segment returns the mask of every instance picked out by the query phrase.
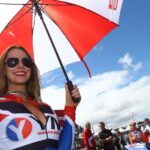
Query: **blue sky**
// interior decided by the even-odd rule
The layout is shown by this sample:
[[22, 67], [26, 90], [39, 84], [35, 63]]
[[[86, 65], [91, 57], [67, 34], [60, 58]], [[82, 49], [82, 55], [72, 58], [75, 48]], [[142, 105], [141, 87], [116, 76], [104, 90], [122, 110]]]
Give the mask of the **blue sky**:
[[[85, 57], [85, 61], [86, 61], [91, 71], [92, 77], [93, 78], [89, 78], [88, 74], [83, 64], [79, 62], [72, 64], [66, 66], [66, 69], [72, 81], [79, 86], [81, 93], [82, 97], [82, 101], [77, 110], [76, 119], [77, 117], [77, 123], [83, 126], [86, 121], [90, 121], [93, 125], [96, 132], [97, 130], [97, 124], [100, 120], [106, 122], [108, 127], [111, 128], [119, 127], [127, 125], [132, 121], [132, 113], [137, 121], [141, 120], [146, 117], [150, 117], [149, 105], [150, 91], [150, 28], [150, 21], [149, 17], [150, 11], [149, 7], [150, 5], [150, 0], [124, 0], [121, 13], [120, 19], [120, 23], [119, 27], [115, 29], [110, 33], [93, 48], [89, 54]], [[44, 101], [50, 104], [55, 109], [63, 109], [63, 107], [65, 102], [64, 97], [64, 88], [63, 88], [65, 80], [61, 70], [57, 69], [42, 75], [42, 88], [43, 86], [42, 94]], [[48, 99], [52, 97], [52, 100]]]

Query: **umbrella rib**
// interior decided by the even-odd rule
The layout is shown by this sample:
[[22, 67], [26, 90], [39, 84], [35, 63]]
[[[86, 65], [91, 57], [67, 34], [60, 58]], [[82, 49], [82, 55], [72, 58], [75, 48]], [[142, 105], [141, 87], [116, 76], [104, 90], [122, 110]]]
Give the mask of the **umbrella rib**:
[[34, 15], [33, 19], [34, 18], [33, 22], [32, 31], [32, 35], [33, 35], [35, 23], [35, 20], [37, 12], [35, 11]]
[[[46, 4], [42, 3], [38, 3], [41, 5], [43, 5], [50, 6], [48, 5], [55, 6], [66, 6], [71, 5], [69, 6], [73, 5], [75, 5], [70, 3], [60, 4], [54, 4], [44, 3]], [[21, 5], [25, 6], [29, 5], [29, 6], [34, 4], [26, 4], [20, 3], [22, 4], [12, 3], [0, 3], [0, 5]]]
[[12, 25], [22, 18], [24, 16], [31, 10], [32, 10], [33, 6], [23, 14], [17, 19], [13, 22], [12, 23], [8, 23], [5, 28], [6, 28], [11, 25]]
[[25, 4], [21, 3], [23, 4], [10, 3], [0, 3], [0, 5], [33, 5], [31, 4]]
[[48, 4], [39, 3], [40, 5], [53, 6], [74, 6], [74, 4], [67, 4], [69, 3], [63, 4], [50, 4], [46, 3]]
[[[37, 12], [35, 9], [34, 17], [32, 18], [34, 18], [33, 22], [32, 31], [32, 35], [33, 35], [35, 24], [35, 20]], [[38, 0], [37, 2], [38, 4], [40, 0]], [[34, 6], [31, 7], [33, 8]], [[33, 5], [33, 3], [31, 4]]]
[[[64, 6], [62, 7], [67, 6], [74, 6], [69, 4], [67, 5], [66, 5], [58, 4], [60, 5], [56, 4], [48, 4], [38, 3], [44, 7], [41, 7], [44, 9], [48, 6]], [[43, 6], [44, 4], [46, 6]]]
[[[34, 6], [33, 5], [33, 4], [26, 4], [28, 3], [24, 4], [18, 4], [8, 3], [10, 4], [6, 3], [0, 3], [0, 4], [4, 4], [8, 5], [6, 4], [11, 5], [11, 4], [14, 5], [24, 5], [24, 6], [29, 8], [30, 9], [28, 10], [17, 19], [13, 22], [12, 23], [8, 23], [5, 28], [7, 28], [9, 26], [14, 24], [15, 23], [28, 13], [30, 12], [31, 9], [32, 10]], [[38, 0], [37, 4], [39, 1], [41, 0]], [[30, 6], [31, 6], [32, 5], [32, 7], [27, 7]], [[31, 12], [32, 14], [32, 11]]]
[[[10, 4], [6, 3], [0, 3], [0, 4], [9, 5], [24, 5], [25, 7], [30, 6], [32, 5], [32, 7], [27, 7], [30, 9], [28, 10], [22, 15], [20, 17], [10, 24], [10, 23], [7, 24], [5, 28], [7, 28], [9, 26], [14, 24], [15, 23], [28, 13], [31, 11], [29, 10], [32, 10], [34, 6], [33, 5], [31, 2], [31, 4], [25, 3], [27, 4], [21, 4], [9, 3]], [[37, 1], [39, 2], [40, 0]], [[32, 11], [31, 12], [32, 14]]]
[[44, 7], [40, 7], [40, 10], [48, 17], [52, 20], [52, 18], [50, 18], [48, 14], [44, 11], [44, 8], [46, 8], [46, 6]]

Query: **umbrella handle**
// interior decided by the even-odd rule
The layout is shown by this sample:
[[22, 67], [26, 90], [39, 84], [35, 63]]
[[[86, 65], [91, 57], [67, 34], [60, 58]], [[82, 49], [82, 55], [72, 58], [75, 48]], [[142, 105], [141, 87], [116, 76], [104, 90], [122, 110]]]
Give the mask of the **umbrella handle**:
[[[70, 81], [67, 81], [68, 88], [70, 93], [70, 95], [73, 89], [73, 85], [72, 81], [68, 80]], [[72, 96], [73, 102], [75, 103], [79, 103], [80, 99], [78, 98], [76, 98]]]

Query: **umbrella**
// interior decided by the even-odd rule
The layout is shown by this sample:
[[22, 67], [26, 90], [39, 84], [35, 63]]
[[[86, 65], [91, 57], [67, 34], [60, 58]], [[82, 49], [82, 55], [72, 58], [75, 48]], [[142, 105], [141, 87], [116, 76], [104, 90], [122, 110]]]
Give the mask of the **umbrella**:
[[[0, 27], [0, 53], [10, 45], [22, 45], [28, 50], [30, 55], [34, 58], [37, 65], [41, 73], [42, 74], [46, 72], [51, 69], [54, 69], [60, 65], [67, 80], [70, 84], [70, 81], [65, 70], [64, 65], [77, 61], [81, 60], [84, 64], [88, 71], [90, 76], [90, 71], [84, 60], [84, 58], [89, 52], [101, 39], [118, 26], [120, 13], [123, 0], [57, 0], [20, 0], [19, 1], [12, 0], [9, 2], [5, 0], [0, 0], [0, 10], [4, 12], [0, 12]], [[7, 20], [4, 16], [6, 12], [9, 16]], [[45, 44], [46, 41], [50, 41], [51, 44]], [[56, 61], [56, 57], [53, 55], [56, 55], [59, 62]], [[5, 20], [5, 23], [2, 23], [2, 20]], [[13, 18], [10, 20], [11, 16]], [[48, 34], [48, 38], [46, 38]]]

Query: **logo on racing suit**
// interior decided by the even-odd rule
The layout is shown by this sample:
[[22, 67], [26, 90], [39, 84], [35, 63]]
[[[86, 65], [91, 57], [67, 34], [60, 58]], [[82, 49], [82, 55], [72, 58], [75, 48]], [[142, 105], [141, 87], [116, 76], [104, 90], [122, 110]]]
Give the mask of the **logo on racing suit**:
[[13, 140], [14, 141], [19, 141], [23, 140], [29, 136], [32, 130], [32, 125], [30, 121], [24, 118], [16, 118], [12, 120], [11, 120], [9, 124], [7, 125], [6, 129], [6, 133], [9, 139]]

